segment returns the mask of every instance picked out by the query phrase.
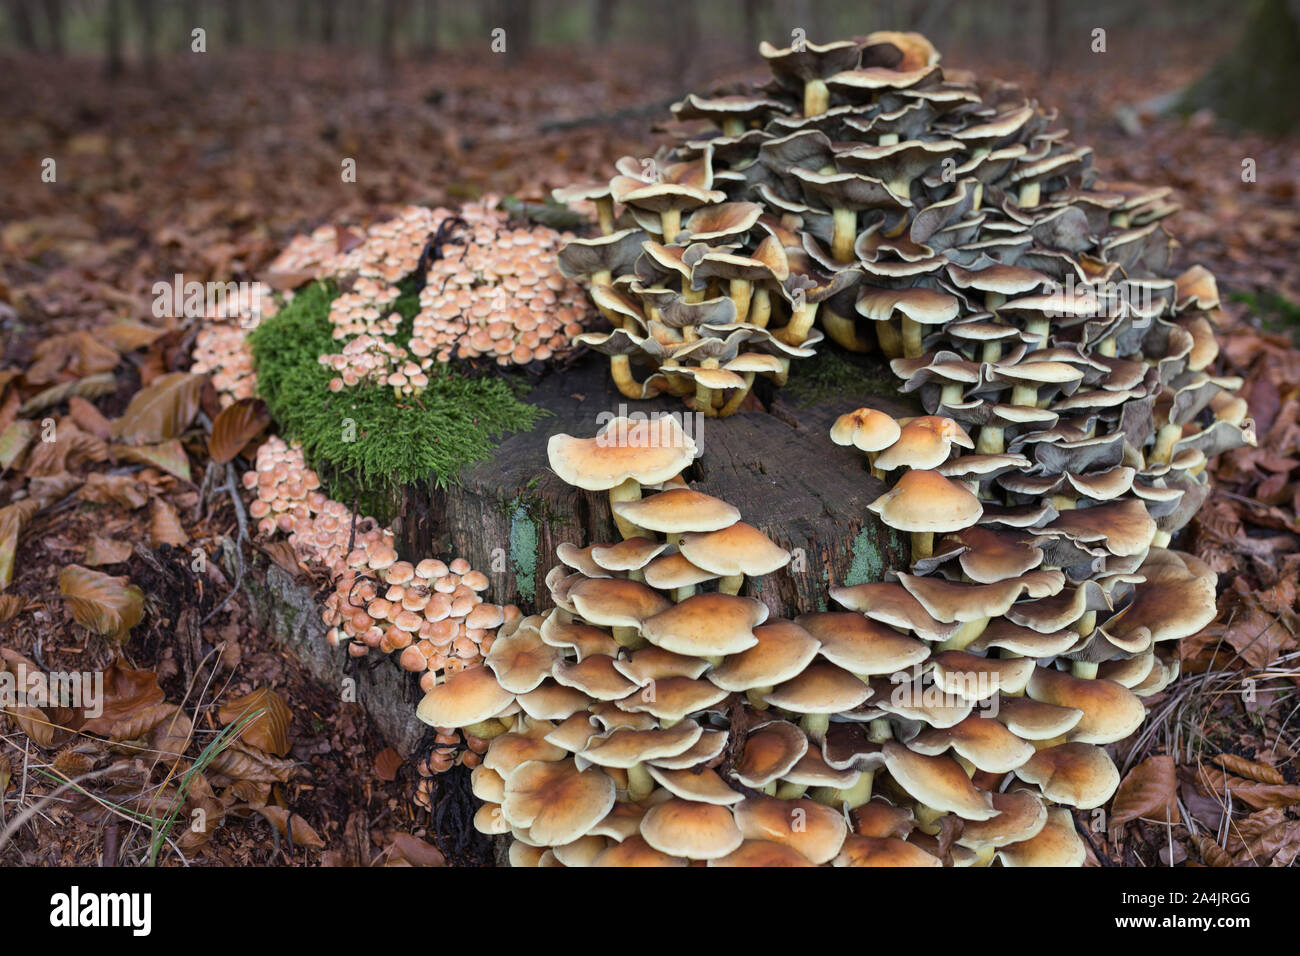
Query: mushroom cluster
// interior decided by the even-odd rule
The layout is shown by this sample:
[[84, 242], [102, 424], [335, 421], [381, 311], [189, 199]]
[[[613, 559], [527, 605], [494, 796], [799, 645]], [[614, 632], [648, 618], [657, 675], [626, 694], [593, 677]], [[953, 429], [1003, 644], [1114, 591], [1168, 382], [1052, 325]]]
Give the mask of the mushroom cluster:
[[544, 227], [510, 228], [506, 214], [485, 203], [465, 206], [459, 215], [464, 228], [455, 234], [456, 245], [430, 264], [409, 348], [422, 361], [433, 357], [444, 363], [456, 358], [489, 357], [501, 365], [526, 364], [562, 356], [570, 350], [572, 338], [582, 332], [588, 313], [581, 288], [564, 277], [555, 266], [559, 246], [573, 237]]
[[223, 408], [241, 399], [254, 397], [256, 386], [256, 374], [254, 370], [252, 354], [245, 337], [245, 331], [239, 324], [226, 321], [210, 320], [197, 332], [191, 355], [192, 359], [191, 372], [198, 374], [208, 374]]
[[[789, 563], [791, 555], [743, 520], [733, 505], [690, 488], [679, 476], [697, 449], [670, 417], [652, 421], [616, 419], [594, 438], [553, 437], [549, 450], [550, 465], [564, 480], [590, 491], [609, 491], [622, 541], [556, 549], [562, 562], [546, 580], [555, 608], [503, 626], [482, 667], [467, 669], [428, 692], [417, 713], [428, 724], [459, 727], [491, 742], [471, 782], [483, 805], [475, 820], [482, 833], [510, 834], [513, 865], [930, 865], [984, 861], [1002, 850], [1004, 862], [1045, 855], [1040, 844], [1074, 835], [1071, 823], [1051, 814], [1037, 790], [980, 796], [961, 765], [941, 756], [933, 740], [924, 754], [905, 746], [924, 711], [891, 703], [891, 675], [908, 675], [931, 656], [928, 643], [855, 613], [823, 612], [788, 620], [771, 618], [765, 603], [736, 594], [746, 577], [760, 578]], [[1013, 733], [995, 720], [989, 728], [962, 726], [982, 761], [999, 767]], [[973, 822], [965, 834], [944, 819], [960, 814]]]
[[244, 488], [256, 494], [249, 506], [249, 515], [258, 522], [258, 532], [267, 538], [279, 532], [295, 532], [295, 523], [309, 521], [326, 507], [328, 499], [320, 489], [321, 483], [318, 475], [307, 466], [300, 447], [290, 445], [277, 436], [272, 435], [258, 448], [253, 469], [243, 473], [242, 480]]

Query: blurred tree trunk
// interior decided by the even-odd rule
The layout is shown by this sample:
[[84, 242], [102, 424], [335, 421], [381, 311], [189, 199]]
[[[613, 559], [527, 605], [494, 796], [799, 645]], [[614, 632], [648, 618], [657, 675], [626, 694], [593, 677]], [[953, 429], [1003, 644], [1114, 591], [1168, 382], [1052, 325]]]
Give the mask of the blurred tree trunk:
[[592, 0], [593, 35], [592, 36], [593, 44], [598, 47], [602, 47], [609, 42], [612, 32], [617, 6], [617, 0]]
[[311, 11], [313, 4], [308, 0], [296, 0], [294, 7], [294, 32], [298, 44], [304, 44], [310, 35], [311, 23]]
[[378, 50], [381, 73], [385, 76], [391, 75], [397, 54], [396, 41], [400, 25], [406, 14], [406, 0], [383, 0], [378, 45]]
[[48, 49], [55, 57], [62, 57], [64, 53], [64, 9], [62, 0], [46, 0], [41, 6], [43, 11], [49, 38]]
[[1043, 29], [1039, 51], [1040, 55], [1039, 72], [1041, 78], [1045, 80], [1049, 77], [1060, 55], [1061, 0], [1046, 0], [1042, 5]]
[[224, 0], [223, 7], [225, 12], [224, 23], [224, 37], [226, 44], [230, 47], [242, 45], [244, 28], [243, 17], [243, 5], [241, 0]]
[[741, 28], [740, 32], [744, 46], [743, 53], [746, 59], [751, 59], [757, 55], [757, 51], [760, 41], [764, 38], [762, 34], [761, 21], [764, 11], [767, 6], [767, 0], [741, 0], [740, 4]]
[[135, 0], [135, 6], [136, 16], [140, 23], [141, 35], [141, 60], [146, 67], [152, 67], [155, 61], [157, 32], [156, 9], [154, 0]]
[[39, 49], [30, 6], [28, 0], [7, 0], [8, 17], [15, 36], [23, 49], [29, 52], [35, 52]]
[[506, 52], [508, 60], [513, 63], [526, 56], [532, 46], [534, 25], [533, 8], [533, 0], [503, 0], [499, 26], [503, 26], [506, 31]]
[[1185, 93], [1178, 106], [1179, 111], [1188, 112], [1207, 107], [1230, 126], [1249, 128], [1272, 134], [1284, 134], [1300, 127], [1300, 98], [1295, 94], [1300, 88], [1300, 32], [1295, 14], [1285, 0], [1256, 0], [1250, 10], [1249, 19], [1235, 48], [1220, 60]]
[[696, 3], [692, 0], [671, 0], [668, 4], [669, 15], [665, 19], [666, 35], [663, 42], [671, 52], [670, 66], [673, 79], [682, 90], [689, 89], [695, 78], [700, 45], [700, 34]]
[[337, 10], [335, 0], [321, 0], [319, 6], [321, 11], [320, 28], [320, 38], [323, 45], [331, 46], [335, 43], [337, 24]]
[[123, 0], [108, 0], [105, 32], [106, 54], [106, 71], [110, 79], [121, 76], [124, 70], [123, 49]]
[[424, 13], [423, 26], [423, 50], [428, 53], [433, 53], [438, 50], [439, 42], [439, 0], [424, 0], [423, 9]]

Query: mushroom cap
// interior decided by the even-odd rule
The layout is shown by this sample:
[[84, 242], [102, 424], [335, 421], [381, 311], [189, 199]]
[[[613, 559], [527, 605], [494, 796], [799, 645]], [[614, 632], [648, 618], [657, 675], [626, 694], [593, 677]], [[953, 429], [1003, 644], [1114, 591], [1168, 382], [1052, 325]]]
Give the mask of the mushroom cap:
[[537, 688], [551, 673], [552, 667], [562, 659], [559, 649], [544, 642], [539, 632], [534, 628], [520, 627], [507, 637], [497, 637], [484, 660], [502, 688], [514, 694], [524, 694]]
[[997, 718], [1019, 737], [1030, 740], [1047, 740], [1063, 736], [1076, 726], [1083, 716], [1083, 710], [1036, 701], [1026, 697], [1000, 696], [998, 701]]
[[1140, 699], [1127, 688], [1113, 681], [1096, 678], [1081, 678], [1050, 668], [1037, 667], [1027, 685], [1028, 696], [1036, 701], [1082, 710], [1084, 715], [1069, 733], [1071, 740], [1091, 744], [1103, 744], [1122, 740], [1138, 728], [1145, 717], [1145, 708]]
[[592, 546], [591, 557], [594, 563], [606, 571], [625, 571], [640, 570], [668, 547], [668, 543], [651, 539], [647, 537], [632, 537], [618, 543]]
[[698, 771], [691, 769], [667, 769], [650, 764], [647, 769], [652, 778], [675, 796], [682, 799], [726, 806], [742, 801], [746, 797], [726, 784], [717, 772], [707, 767]]
[[847, 837], [842, 849], [833, 862], [835, 867], [942, 867], [942, 861], [919, 847], [895, 837], [876, 837], [853, 834]]
[[580, 755], [589, 762], [603, 766], [626, 769], [645, 761], [663, 757], [672, 757], [685, 751], [698, 741], [703, 731], [702, 727], [694, 721], [681, 721], [666, 729], [636, 730], [624, 726], [609, 733], [592, 739]]
[[[877, 468], [887, 471], [902, 467], [917, 469], [934, 469], [943, 465], [948, 459], [954, 440], [953, 428], [965, 435], [964, 430], [950, 419], [936, 418], [917, 419], [903, 425], [897, 440], [878, 455], [875, 464]], [[948, 422], [952, 427], [934, 424], [935, 421]]]
[[684, 858], [671, 856], [654, 849], [638, 833], [608, 847], [598, 855], [591, 865], [595, 867], [681, 867], [689, 866], [689, 862]]
[[946, 324], [956, 318], [960, 310], [960, 300], [951, 295], [920, 287], [895, 289], [863, 286], [856, 304], [857, 312], [866, 318], [878, 321], [888, 320], [896, 313], [920, 324]]
[[722, 858], [737, 849], [744, 839], [730, 809], [716, 804], [685, 800], [674, 797], [649, 809], [641, 821], [641, 835], [651, 847], [665, 854], [699, 860]]
[[982, 700], [998, 692], [1013, 695], [1022, 693], [1035, 669], [1034, 659], [1028, 658], [992, 658], [982, 657], [963, 651], [949, 650], [937, 654], [933, 659], [933, 675], [935, 683], [947, 693], [956, 694], [972, 701]]
[[705, 680], [696, 680], [685, 677], [666, 677], [655, 680], [641, 689], [636, 689], [618, 702], [621, 708], [633, 713], [646, 712], [664, 721], [677, 721], [690, 714], [713, 707], [724, 699], [729, 692]]
[[873, 695], [870, 686], [849, 671], [830, 663], [816, 663], [808, 666], [795, 677], [778, 685], [763, 698], [767, 703], [795, 713], [808, 714], [831, 714], [855, 709]]
[[1201, 573], [1189, 568], [1177, 558], [1179, 552], [1167, 552], [1177, 560], [1166, 563], [1160, 549], [1153, 549], [1138, 571], [1147, 579], [1135, 587], [1132, 603], [1105, 623], [1107, 634], [1123, 639], [1144, 630], [1149, 633], [1152, 641], [1176, 640], [1196, 633], [1213, 621], [1217, 613], [1216, 598], [1217, 575], [1207, 569]]
[[1035, 754], [1034, 746], [1016, 736], [1001, 723], [973, 713], [950, 728], [928, 728], [906, 743], [909, 748], [924, 755], [933, 756], [943, 753], [950, 748], [975, 765], [978, 769], [992, 773], [1006, 773], [1022, 765]]
[[668, 598], [640, 582], [619, 578], [596, 578], [577, 581], [566, 594], [580, 616], [590, 624], [609, 627], [620, 626], [635, 627], [674, 606]]
[[998, 813], [993, 807], [989, 795], [974, 786], [960, 764], [948, 756], [926, 756], [914, 752], [896, 741], [886, 741], [883, 745], [885, 765], [893, 779], [910, 795], [922, 803], [937, 810], [953, 813], [964, 819], [985, 821]]
[[789, 846], [768, 841], [746, 840], [739, 848], [726, 856], [708, 861], [708, 867], [809, 867], [815, 865]]
[[976, 523], [983, 513], [983, 508], [978, 498], [962, 485], [932, 471], [912, 470], [905, 473], [891, 489], [868, 506], [887, 526], [908, 532], [945, 532], [961, 530]]
[[838, 445], [852, 445], [860, 450], [870, 453], [877, 452], [887, 448], [899, 439], [900, 427], [896, 420], [883, 412], [869, 408], [860, 408], [837, 417], [830, 430], [831, 440]]
[[773, 620], [752, 629], [757, 642], [753, 647], [728, 657], [720, 664], [709, 671], [707, 677], [714, 684], [729, 691], [738, 692], [760, 687], [769, 687], [793, 678], [812, 662], [820, 646], [818, 641], [796, 622], [785, 620]]
[[964, 572], [976, 583], [991, 583], [1020, 576], [1042, 564], [1046, 553], [1035, 545], [1034, 539], [1016, 533], [995, 531], [982, 527], [964, 529], [957, 537], [967, 549], [958, 558]]
[[738, 521], [726, 528], [708, 532], [692, 532], [683, 534], [679, 543], [679, 551], [695, 565], [714, 574], [759, 576], [770, 573], [786, 565], [791, 560], [791, 554], [771, 541], [764, 533], [742, 521]]
[[671, 652], [652, 645], [638, 649], [627, 656], [614, 662], [615, 669], [629, 680], [640, 686], [665, 678], [677, 677], [698, 678], [709, 668], [708, 661], [698, 657]]
[[900, 583], [925, 607], [926, 611], [941, 621], [971, 621], [999, 616], [1006, 613], [1024, 593], [1033, 598], [1047, 597], [1060, 592], [1064, 585], [1064, 573], [1054, 569], [1045, 571], [1040, 569], [1023, 576], [991, 584], [976, 584], [908, 574], [899, 574]]
[[692, 563], [679, 552], [675, 551], [669, 554], [664, 554], [650, 562], [643, 570], [643, 575], [647, 584], [661, 590], [666, 590], [693, 586], [707, 581], [717, 579], [717, 575], [700, 568]]
[[538, 844], [554, 846], [571, 843], [586, 834], [604, 818], [616, 801], [614, 780], [597, 767], [579, 771], [572, 758], [556, 761], [528, 761], [516, 768], [506, 780], [502, 814], [513, 827], [527, 828], [529, 839]]
[[553, 435], [548, 442], [548, 459], [553, 470], [566, 483], [591, 491], [610, 490], [630, 478], [642, 484], [656, 484], [674, 476], [690, 464], [698, 452], [694, 439], [687, 435], [673, 416], [661, 416], [654, 419], [630, 419], [622, 417], [611, 420], [594, 438], [580, 439], [564, 434]]
[[765, 621], [769, 612], [767, 606], [756, 599], [718, 593], [707, 593], [693, 596], [645, 620], [641, 626], [641, 635], [656, 646], [675, 653], [702, 657], [733, 654], [749, 649], [758, 643], [752, 629]]
[[658, 767], [671, 770], [693, 770], [698, 768], [700, 764], [709, 764], [721, 755], [728, 742], [728, 732], [723, 730], [705, 730], [691, 747], [677, 755], [653, 758], [649, 763]]
[[563, 720], [575, 713], [586, 709], [591, 702], [588, 696], [574, 688], [565, 687], [548, 678], [532, 691], [518, 695], [517, 699], [520, 707], [529, 717], [539, 720]]
[[481, 722], [506, 710], [515, 699], [515, 695], [501, 686], [492, 671], [485, 667], [472, 667], [452, 675], [446, 682], [434, 686], [420, 701], [416, 713], [420, 720], [432, 726], [458, 728]]
[[1104, 750], [1093, 744], [1070, 742], [1041, 750], [1014, 771], [1016, 776], [1029, 783], [1038, 785], [1047, 799], [1081, 809], [1091, 809], [1102, 805], [1113, 795], [1120, 782], [1118, 770]]
[[1087, 848], [1077, 833], [1071, 813], [1066, 808], [1052, 807], [1047, 809], [1045, 825], [1033, 837], [1001, 847], [998, 852], [998, 857], [1003, 866], [1054, 867], [1082, 867], [1087, 860]]
[[984, 821], [966, 821], [956, 841], [959, 845], [975, 849], [988, 846], [999, 847], [1031, 839], [1043, 829], [1048, 819], [1048, 809], [1038, 795], [1027, 789], [1020, 789], [1004, 792], [991, 792], [993, 807], [999, 811], [997, 816]]
[[847, 609], [864, 613], [870, 618], [896, 627], [910, 630], [926, 641], [943, 641], [952, 636], [959, 626], [956, 622], [941, 622], [935, 619], [916, 598], [901, 585], [893, 582], [869, 582], [858, 585], [833, 587], [828, 590], [831, 598]]
[[751, 796], [738, 803], [734, 809], [736, 823], [746, 840], [762, 840], [789, 846], [814, 864], [827, 863], [838, 854], [847, 834], [847, 825], [842, 814], [833, 808], [808, 799], [783, 800], [765, 796]]
[[563, 686], [575, 688], [598, 700], [618, 700], [624, 698], [638, 686], [621, 674], [615, 667], [615, 658], [605, 655], [591, 655], [578, 662], [568, 662], [560, 661], [554, 664], [552, 671], [555, 680]]
[[621, 646], [610, 634], [596, 627], [567, 620], [567, 614], [554, 608], [547, 613], [539, 629], [540, 636], [545, 643], [558, 648], [572, 649], [580, 660], [592, 655], [607, 655], [612, 657], [618, 653]]
[[820, 653], [826, 660], [857, 675], [888, 674], [909, 668], [927, 659], [930, 650], [925, 643], [898, 632], [859, 613], [828, 611], [802, 615], [795, 621], [820, 643]]
[[777, 720], [762, 724], [750, 729], [745, 739], [741, 755], [733, 770], [734, 777], [746, 786], [760, 788], [788, 773], [806, 753], [809, 745], [806, 735], [795, 725], [786, 721]]
[[615, 514], [640, 528], [662, 533], [705, 532], [719, 531], [738, 522], [741, 517], [739, 510], [721, 499], [687, 488], [680, 488], [660, 492], [638, 500], [616, 502], [611, 506]]
[[492, 739], [482, 765], [498, 773], [503, 779], [507, 779], [521, 765], [532, 760], [555, 761], [565, 758], [569, 754], [562, 748], [544, 739], [554, 729], [543, 721], [529, 727], [526, 733], [510, 732]]

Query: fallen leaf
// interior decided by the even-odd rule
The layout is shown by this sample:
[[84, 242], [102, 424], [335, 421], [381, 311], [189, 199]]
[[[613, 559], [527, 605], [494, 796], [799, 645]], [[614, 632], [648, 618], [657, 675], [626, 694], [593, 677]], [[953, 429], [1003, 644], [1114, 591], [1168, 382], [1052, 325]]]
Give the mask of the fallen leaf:
[[[86, 721], [85, 728], [88, 732], [103, 735], [111, 735], [111, 729], [134, 714], [164, 704], [165, 695], [158, 683], [156, 671], [132, 668], [120, 661], [115, 661], [104, 673], [100, 714]], [[151, 727], [151, 723], [134, 736], [144, 733]]]
[[1274, 767], [1232, 754], [1222, 753], [1214, 756], [1213, 761], [1228, 771], [1242, 777], [1246, 777], [1262, 783], [1280, 785], [1285, 784], [1286, 780], [1281, 773]]
[[192, 482], [192, 476], [189, 460], [180, 441], [175, 439], [157, 444], [136, 446], [116, 444], [109, 447], [112, 454], [123, 459], [159, 468], [187, 482]]
[[176, 438], [184, 432], [198, 411], [201, 390], [206, 376], [181, 372], [161, 376], [134, 396], [122, 417], [112, 423], [112, 436], [115, 441], [139, 445], [165, 442]]
[[395, 779], [403, 763], [402, 759], [393, 748], [387, 747], [377, 755], [374, 762], [375, 770], [380, 779], [390, 782]]
[[59, 384], [46, 389], [24, 402], [19, 409], [20, 414], [29, 415], [60, 404], [75, 396], [91, 399], [111, 394], [117, 390], [116, 379], [112, 372], [106, 372]]
[[40, 503], [32, 499], [25, 499], [0, 508], [0, 591], [4, 590], [12, 580], [13, 567], [20, 535], [26, 524], [40, 507]]
[[292, 715], [288, 706], [280, 695], [270, 687], [263, 687], [221, 705], [219, 709], [219, 718], [224, 725], [231, 725], [250, 715], [256, 714], [242, 729], [237, 737], [246, 744], [278, 757], [283, 757], [288, 753], [291, 745], [289, 731]]
[[427, 842], [407, 833], [399, 832], [393, 834], [390, 846], [390, 859], [397, 858], [404, 860], [415, 866], [440, 867], [446, 866], [446, 859], [442, 852]]
[[208, 448], [213, 461], [224, 464], [232, 460], [259, 434], [270, 424], [270, 417], [264, 402], [259, 399], [241, 399], [227, 407], [217, 416], [208, 440]]
[[0, 624], [5, 623], [24, 611], [28, 606], [27, 598], [17, 595], [10, 595], [0, 594]]
[[178, 514], [172, 506], [161, 498], [155, 498], [152, 503], [150, 525], [150, 541], [156, 547], [163, 543], [178, 547], [184, 547], [190, 539], [182, 527]]
[[74, 395], [68, 401], [68, 413], [70, 418], [83, 430], [104, 441], [110, 439], [111, 424], [107, 418], [100, 412], [96, 406], [83, 397]]
[[1151, 757], [1132, 768], [1121, 782], [1113, 799], [1111, 810], [1111, 824], [1117, 826], [1140, 818], [1160, 822], [1179, 822], [1176, 792], [1177, 782], [1173, 758], [1165, 754]]
[[141, 489], [137, 480], [132, 475], [110, 475], [99, 472], [93, 472], [88, 476], [84, 485], [78, 493], [78, 497], [88, 502], [105, 504], [115, 503], [132, 510], [143, 506], [149, 499], [147, 494]]
[[322, 849], [326, 843], [307, 822], [302, 816], [280, 807], [264, 806], [255, 810], [270, 822], [282, 836], [289, 838], [293, 846], [314, 849]]
[[133, 546], [128, 542], [94, 535], [88, 543], [83, 558], [84, 565], [91, 567], [97, 567], [123, 563], [128, 560], [133, 552]]
[[36, 434], [36, 425], [31, 421], [24, 419], [19, 419], [8, 426], [0, 435], [0, 469], [7, 469], [14, 465], [28, 446]]
[[211, 762], [210, 766], [214, 771], [236, 779], [258, 783], [288, 782], [298, 767], [295, 761], [277, 759], [259, 751], [253, 751], [243, 747], [237, 742], [218, 753]]
[[294, 547], [286, 541], [277, 539], [272, 541], [258, 543], [258, 547], [271, 558], [274, 563], [291, 574], [299, 574], [302, 570]]
[[60, 588], [76, 621], [92, 631], [124, 642], [130, 631], [142, 619], [144, 596], [140, 589], [130, 583], [128, 577], [114, 577], [75, 564], [64, 567], [59, 576]]

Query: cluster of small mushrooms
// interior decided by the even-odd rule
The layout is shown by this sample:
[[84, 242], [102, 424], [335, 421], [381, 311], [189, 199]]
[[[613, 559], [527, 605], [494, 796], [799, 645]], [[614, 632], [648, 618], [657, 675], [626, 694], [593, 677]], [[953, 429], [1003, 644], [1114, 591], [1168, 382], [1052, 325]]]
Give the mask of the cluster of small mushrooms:
[[278, 311], [279, 305], [269, 290], [254, 285], [252, 292], [243, 289], [239, 295], [227, 299], [224, 305], [210, 309], [196, 335], [191, 354], [191, 372], [208, 375], [223, 408], [241, 399], [250, 398], [255, 394], [256, 380], [251, 350], [245, 336], [261, 319], [271, 317]]
[[[267, 270], [274, 284], [292, 286], [308, 279], [336, 278], [346, 290], [331, 302], [330, 317], [334, 338], [343, 343], [339, 352], [319, 356], [320, 364], [337, 373], [328, 386], [337, 392], [365, 381], [393, 388], [398, 397], [421, 394], [436, 363], [487, 358], [501, 366], [524, 365], [565, 356], [590, 316], [583, 290], [559, 272], [555, 252], [573, 236], [541, 226], [514, 227], [492, 197], [457, 209], [408, 206], [392, 219], [373, 226], [362, 236], [329, 226], [295, 238]], [[422, 269], [419, 305], [408, 341], [399, 341], [404, 320], [393, 307], [401, 293], [399, 284]]]
[[[765, 603], [738, 594], [746, 580], [780, 569], [790, 556], [724, 503], [681, 482], [696, 447], [671, 419], [616, 420], [593, 439], [552, 438], [549, 464], [568, 483], [609, 493], [622, 542], [558, 548], [559, 567], [547, 581], [555, 608], [503, 628], [485, 662], [430, 690], [417, 711], [426, 723], [462, 727], [491, 743], [472, 779], [483, 833], [509, 833], [514, 865], [1081, 865], [1087, 853], [1070, 811], [1104, 805], [1120, 780], [1106, 747], [1131, 735], [1145, 717], [1144, 700], [1178, 676], [1172, 642], [1201, 630], [1215, 615], [1215, 574], [1198, 559], [1168, 546], [1207, 496], [1207, 459], [1255, 439], [1236, 381], [1212, 375], [1218, 295], [1212, 275], [1199, 266], [1169, 279], [1168, 190], [1096, 184], [1088, 149], [1075, 147], [1018, 88], [941, 72], [932, 46], [918, 35], [876, 34], [859, 41], [764, 52], [775, 78], [760, 89], [689, 97], [673, 109], [679, 120], [714, 124], [643, 166], [625, 158], [610, 185], [558, 191], [558, 199], [595, 201], [604, 235], [571, 243], [559, 255], [565, 274], [585, 278], [614, 331], [578, 339], [609, 354], [620, 391], [635, 398], [673, 391], [707, 415], [737, 411], [757, 372], [781, 380], [791, 358], [817, 342], [814, 320], [843, 348], [879, 348], [927, 414], [903, 421], [863, 408], [836, 421], [831, 440], [860, 448], [890, 488], [870, 507], [886, 525], [911, 533], [911, 566], [880, 581], [830, 589], [840, 609], [771, 620]], [[638, 382], [633, 361], [653, 368]]]

